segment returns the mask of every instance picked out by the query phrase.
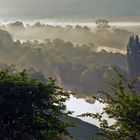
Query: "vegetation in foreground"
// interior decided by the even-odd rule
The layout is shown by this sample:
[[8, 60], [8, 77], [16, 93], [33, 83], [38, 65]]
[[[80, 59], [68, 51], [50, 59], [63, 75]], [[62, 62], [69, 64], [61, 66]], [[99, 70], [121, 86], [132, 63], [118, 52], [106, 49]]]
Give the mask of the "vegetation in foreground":
[[[106, 103], [106, 107], [104, 108], [103, 112], [95, 114], [88, 113], [86, 114], [81, 115], [83, 116], [87, 116], [98, 119], [100, 123], [101, 130], [101, 134], [102, 134], [105, 140], [139, 140], [140, 138], [140, 95], [137, 93], [136, 88], [136, 80], [130, 81], [127, 80], [118, 70], [114, 69], [118, 76], [118, 80], [114, 79], [111, 80], [113, 81], [109, 82], [109, 86], [112, 91], [114, 95], [111, 94], [107, 92], [101, 92], [106, 98], [106, 100], [104, 101], [97, 98], [96, 99], [103, 103]], [[109, 117], [110, 118], [115, 120], [115, 122], [113, 125], [109, 125], [107, 121], [108, 120], [103, 119], [103, 115], [106, 113]]]
[[[140, 140], [140, 115], [139, 111], [140, 105], [140, 97], [137, 91], [136, 87], [139, 83], [139, 81], [136, 85], [136, 81], [128, 81], [119, 69], [113, 68], [117, 73], [112, 73], [114, 77], [110, 83], [109, 81], [110, 92], [102, 92], [102, 97], [106, 97], [106, 100], [102, 100], [96, 97], [96, 99], [103, 103], [106, 103], [107, 105], [103, 112], [99, 114], [93, 114], [89, 113], [81, 115], [83, 116], [89, 116], [95, 118], [99, 120], [101, 129], [101, 133], [99, 133], [99, 129], [94, 126], [81, 122], [79, 120], [66, 116], [71, 112], [67, 112], [64, 103], [69, 97], [69, 94], [64, 92], [61, 88], [57, 87], [54, 80], [50, 79], [45, 80], [42, 74], [35, 72], [26, 71], [19, 73], [11, 67], [4, 67], [9, 69], [9, 71], [4, 70], [0, 71], [0, 112], [1, 110], [0, 119], [0, 139], [3, 140], [7, 139], [10, 140], [19, 140], [17, 139], [26, 140], [53, 140], [57, 139], [61, 140], [64, 139], [66, 140], [71, 139], [69, 131], [73, 135], [76, 140], [80, 140], [82, 139], [86, 140], [91, 138], [92, 136], [96, 139], [100, 139], [100, 135], [104, 137], [103, 139], [126, 140], [130, 139], [133, 140]], [[103, 118], [104, 113], [108, 114], [109, 117], [115, 119], [116, 123], [110, 126]], [[76, 126], [68, 129], [68, 125], [69, 126], [73, 125], [67, 122], [75, 122]], [[65, 119], [61, 118], [66, 115]], [[93, 131], [89, 131], [91, 127]], [[40, 79], [38, 80], [32, 77]], [[86, 129], [88, 132], [87, 134]]]
[[[90, 136], [93, 131], [93, 139], [99, 139], [102, 137], [104, 137], [100, 139], [112, 140], [130, 140], [140, 140], [140, 115], [139, 111], [140, 105], [140, 97], [135, 89], [135, 81], [129, 82], [119, 71], [115, 69], [118, 76], [117, 82], [113, 78], [111, 83], [109, 83], [110, 87], [113, 93], [100, 92], [107, 98], [104, 101], [100, 99], [96, 98], [98, 101], [108, 104], [102, 113], [95, 114], [87, 113], [81, 116], [89, 116], [98, 119], [101, 127], [100, 132], [98, 128], [81, 122], [76, 119], [68, 117], [69, 112], [67, 112], [64, 103], [69, 97], [68, 93], [65, 93], [61, 88], [57, 87], [54, 80], [50, 79], [47, 80], [47, 83], [44, 83], [36, 79], [32, 78], [24, 72], [18, 73], [11, 73], [7, 71], [0, 71], [0, 108], [1, 112], [0, 117], [0, 139], [3, 140], [41, 140], [60, 140], [64, 139], [66, 140], [71, 139], [70, 136], [71, 136], [69, 132], [71, 132], [77, 140], [83, 139], [78, 135], [82, 132], [85, 140], [88, 136], [86, 131], [85, 136], [83, 131], [89, 130]], [[109, 125], [107, 121], [102, 118], [104, 113], [108, 114], [109, 118], [116, 120], [115, 124]], [[69, 127], [73, 124], [68, 122], [75, 122], [76, 126], [72, 129], [67, 127]], [[93, 130], [90, 133], [89, 128]], [[63, 119], [62, 116], [66, 116]], [[94, 135], [94, 132], [98, 133]]]
[[0, 71], [0, 139], [3, 140], [44, 140], [42, 139], [49, 140], [53, 140], [61, 136], [61, 135], [66, 136], [70, 135], [67, 129], [67, 127], [71, 124], [65, 123], [62, 121], [61, 117], [70, 114], [66, 110], [64, 103], [69, 96], [58, 87], [55, 85], [55, 81], [50, 78], [46, 84], [25, 74], [25, 72], [17, 73], [11, 73], [7, 71]]

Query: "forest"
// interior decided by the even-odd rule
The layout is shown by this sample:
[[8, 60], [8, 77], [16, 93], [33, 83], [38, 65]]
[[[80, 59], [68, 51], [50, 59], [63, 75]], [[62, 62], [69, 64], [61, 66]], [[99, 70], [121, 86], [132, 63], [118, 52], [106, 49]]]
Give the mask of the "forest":
[[32, 41], [36, 40], [43, 41], [47, 39], [49, 39], [53, 40], [57, 38], [64, 40], [66, 42], [71, 42], [74, 44], [89, 44], [97, 46], [104, 46], [125, 49], [126, 45], [127, 42], [129, 37], [134, 34], [131, 30], [120, 28], [113, 26], [110, 25], [109, 21], [108, 21], [104, 19], [97, 19], [95, 27], [94, 24], [91, 27], [84, 25], [74, 25], [64, 24], [60, 25], [46, 24], [40, 21], [31, 23], [18, 21], [10, 23], [0, 25], [0, 29], [6, 30], [12, 35], [14, 39], [18, 40], [19, 39], [23, 41], [28, 40]]
[[[127, 45], [124, 40], [128, 41], [128, 37], [131, 33], [125, 30], [118, 29], [112, 30], [107, 20], [104, 24], [103, 21], [97, 21], [97, 27], [96, 32], [92, 32], [88, 27], [82, 27], [77, 25], [76, 27], [68, 26], [64, 27], [57, 27], [49, 25], [45, 25], [40, 23], [35, 23], [35, 25], [25, 27], [23, 23], [21, 22], [10, 23], [10, 24], [0, 27], [6, 31], [0, 29], [0, 61], [1, 65], [6, 64], [9, 66], [15, 67], [15, 69], [20, 70], [26, 69], [32, 72], [37, 71], [46, 77], [52, 77], [57, 80], [58, 85], [63, 88], [67, 90], [71, 91], [77, 94], [85, 95], [89, 96], [97, 93], [98, 89], [106, 89], [105, 81], [109, 80], [110, 66], [116, 66], [123, 71], [126, 76], [128, 72], [127, 65], [127, 59], [125, 53], [117, 52], [109, 52], [104, 49], [98, 51], [99, 45], [105, 46], [109, 46], [108, 41], [109, 43], [111, 39], [113, 44], [109, 44], [114, 48], [116, 46], [120, 46], [121, 50], [122, 48]], [[98, 33], [100, 38], [99, 43], [94, 37], [95, 35], [98, 39]], [[85, 38], [88, 38], [88, 34], [92, 34], [90, 40]], [[118, 38], [122, 33], [123, 32], [124, 34], [122, 38]], [[106, 38], [107, 42], [104, 38], [105, 34], [107, 34]], [[83, 35], [83, 39], [78, 35]], [[50, 37], [53, 33], [54, 37]], [[66, 34], [65, 36], [61, 36], [62, 34]], [[121, 43], [121, 45], [116, 43], [115, 42]], [[56, 31], [56, 36], [54, 35]], [[72, 35], [73, 39], [70, 37]]]
[[[88, 140], [92, 139], [103, 140], [111, 140], [109, 139], [118, 140], [121, 136], [121, 140], [139, 140], [140, 138], [139, 105], [140, 99], [138, 91], [136, 87], [139, 83], [139, 79], [135, 80], [131, 80], [127, 59], [126, 48], [129, 39], [134, 33], [125, 29], [112, 28], [107, 20], [96, 20], [96, 27], [94, 30], [86, 26], [77, 25], [57, 26], [45, 24], [46, 23], [37, 22], [31, 25], [18, 21], [4, 25], [0, 24], [0, 109], [1, 113], [0, 118], [0, 140], [7, 140], [74, 140]], [[77, 98], [84, 98], [88, 103], [93, 104], [97, 101], [108, 105], [102, 113], [93, 114], [85, 112], [85, 114], [79, 114], [79, 117], [85, 117], [87, 116], [100, 121], [100, 128], [72, 117], [71, 116], [73, 112], [67, 110], [65, 103], [69, 99], [71, 94]], [[109, 127], [107, 120], [102, 118], [104, 113], [108, 114], [109, 118], [112, 118], [117, 122]], [[132, 127], [134, 131], [130, 131]], [[103, 49], [99, 50], [100, 46]]]

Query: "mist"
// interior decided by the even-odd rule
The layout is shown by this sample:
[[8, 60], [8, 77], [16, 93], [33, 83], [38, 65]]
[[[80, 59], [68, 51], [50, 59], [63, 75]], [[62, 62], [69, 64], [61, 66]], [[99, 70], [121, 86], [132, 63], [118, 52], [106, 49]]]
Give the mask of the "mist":
[[47, 139], [80, 140], [103, 139], [105, 134], [105, 139], [139, 139], [139, 109], [140, 103], [139, 103], [140, 83], [140, 26], [140, 0], [0, 0], [0, 85], [1, 83], [0, 108], [2, 111], [0, 118], [1, 129], [0, 130], [0, 139]]
[[[111, 74], [110, 66], [114, 65], [118, 66], [118, 69], [123, 69], [126, 76], [127, 75], [126, 54], [119, 51], [111, 51], [113, 50], [108, 51], [103, 47], [100, 51], [99, 48], [98, 43], [102, 43], [103, 46], [107, 46], [113, 49], [118, 46], [121, 42], [124, 45], [117, 47], [121, 50], [128, 44], [121, 40], [125, 39], [124, 38], [128, 39], [129, 33], [127, 30], [123, 30], [119, 29], [115, 30], [115, 34], [111, 31], [105, 30], [102, 32], [97, 31], [93, 32], [90, 28], [78, 26], [74, 27], [71, 26], [63, 27], [40, 24], [38, 23], [34, 25], [25, 27], [21, 22], [12, 23], [1, 27], [4, 30], [0, 30], [0, 58], [1, 68], [5, 67], [5, 64], [7, 64], [6, 68], [21, 70], [26, 69], [30, 73], [34, 73], [31, 75], [37, 75], [40, 79], [44, 79], [42, 75], [45, 77], [52, 77], [57, 80], [58, 85], [66, 90], [70, 90], [80, 97], [82, 97], [81, 94], [85, 98], [94, 94], [97, 94], [98, 89], [106, 89], [106, 80], [110, 78], [110, 72]], [[123, 33], [123, 38], [117, 38], [119, 35], [118, 34]], [[108, 34], [106, 39], [100, 35], [104, 34]], [[115, 41], [117, 43], [114, 45], [113, 45]], [[111, 44], [110, 40], [113, 39]]]
[[140, 2], [139, 0], [111, 0], [71, 0], [59, 0], [59, 2], [56, 0], [6, 0], [1, 0], [0, 11], [0, 18], [17, 18], [26, 20], [27, 19], [66, 19], [76, 19], [78, 18], [83, 20], [86, 19], [94, 19], [100, 17], [107, 17], [111, 19], [111, 20], [115, 19], [120, 21], [123, 20], [127, 21], [129, 20], [133, 21], [138, 20], [137, 17], [139, 17], [140, 12], [139, 8]]
[[[134, 27], [139, 28], [137, 24], [137, 26], [132, 26], [130, 23], [130, 26], [123, 27], [117, 26], [119, 27], [112, 26], [111, 25], [109, 30], [98, 31], [95, 23], [89, 25], [89, 24], [63, 24], [58, 24], [54, 25], [41, 22], [37, 22], [30, 24], [17, 21], [12, 23], [6, 24], [1, 24], [0, 29], [8, 31], [12, 36], [14, 40], [28, 41], [26, 40], [32, 41], [37, 40], [42, 42], [47, 39], [52, 39], [50, 40], [58, 39], [58, 38], [63, 40], [67, 42], [68, 41], [73, 43], [82, 45], [83, 44], [92, 44], [93, 46], [100, 47], [108, 47], [114, 49], [120, 49], [125, 50], [129, 36], [134, 35], [132, 34], [136, 33]], [[122, 34], [122, 37], [119, 35]]]

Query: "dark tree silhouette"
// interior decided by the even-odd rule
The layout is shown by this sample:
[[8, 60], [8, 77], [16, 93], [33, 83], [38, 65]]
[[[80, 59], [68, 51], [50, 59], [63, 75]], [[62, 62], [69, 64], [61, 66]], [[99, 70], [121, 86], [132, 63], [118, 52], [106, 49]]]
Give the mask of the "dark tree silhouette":
[[140, 44], [138, 34], [134, 39], [134, 36], [130, 37], [127, 48], [127, 58], [129, 70], [131, 77], [132, 78], [138, 78], [140, 75]]
[[40, 81], [36, 79], [34, 79], [27, 75], [24, 72], [12, 74], [6, 71], [0, 71], [0, 139], [3, 140], [38, 140], [47, 139], [51, 140], [51, 138], [55, 139], [58, 135], [69, 135], [67, 128], [68, 124], [63, 122], [60, 118], [64, 115], [66, 115], [69, 113], [64, 109], [66, 109], [64, 103], [68, 97], [68, 93], [63, 92], [60, 88], [55, 85], [55, 81], [51, 79], [48, 80], [47, 83], [43, 83]]

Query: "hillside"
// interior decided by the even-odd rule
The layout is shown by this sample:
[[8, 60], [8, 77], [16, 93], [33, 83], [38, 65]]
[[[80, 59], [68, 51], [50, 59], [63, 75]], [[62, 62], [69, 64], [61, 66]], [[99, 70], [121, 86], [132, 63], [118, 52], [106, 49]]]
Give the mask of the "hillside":
[[69, 130], [72, 135], [73, 136], [75, 140], [91, 140], [91, 138], [98, 138], [99, 136], [98, 137], [99, 128], [89, 123], [83, 121], [79, 119], [71, 117], [67, 118], [65, 118], [65, 121], [72, 122], [75, 124], [75, 127], [70, 128]]

